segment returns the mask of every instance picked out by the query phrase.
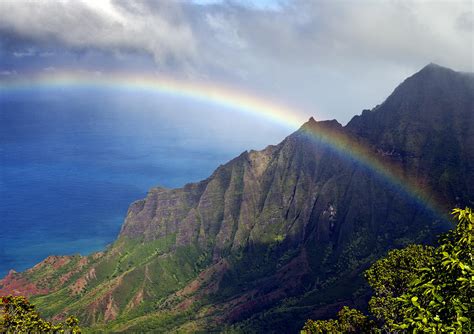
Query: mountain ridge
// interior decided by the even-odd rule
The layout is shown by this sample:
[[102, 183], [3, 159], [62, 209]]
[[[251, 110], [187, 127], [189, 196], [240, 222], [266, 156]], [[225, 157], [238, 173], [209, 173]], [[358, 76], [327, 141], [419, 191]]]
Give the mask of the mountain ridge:
[[98, 330], [122, 331], [126, 330], [143, 331], [154, 329], [188, 331], [212, 331], [225, 329], [237, 332], [281, 331], [290, 332], [297, 330], [306, 318], [332, 316], [342, 304], [363, 305], [369, 294], [361, 278], [362, 270], [391, 248], [403, 246], [411, 242], [430, 242], [438, 232], [447, 228], [446, 222], [354, 157], [342, 154], [328, 144], [327, 138], [344, 138], [343, 146], [360, 145], [384, 166], [400, 168], [403, 180], [415, 180], [420, 187], [427, 185], [442, 199], [446, 210], [459, 203], [466, 205], [474, 203], [474, 195], [468, 185], [474, 177], [474, 155], [468, 150], [473, 138], [467, 130], [473, 127], [471, 77], [434, 65], [428, 65], [398, 86], [383, 104], [354, 118], [344, 127], [336, 121], [316, 121], [312, 117], [295, 132], [276, 145], [271, 145], [260, 151], [246, 151], [217, 169], [205, 180], [176, 189], [152, 188], [145, 198], [131, 204], [117, 241], [104, 252], [85, 257], [54, 257], [24, 273], [12, 273], [0, 282], [0, 291], [23, 284], [33, 291], [50, 292], [32, 298], [47, 316], [59, 317], [66, 312], [77, 314], [86, 325]]

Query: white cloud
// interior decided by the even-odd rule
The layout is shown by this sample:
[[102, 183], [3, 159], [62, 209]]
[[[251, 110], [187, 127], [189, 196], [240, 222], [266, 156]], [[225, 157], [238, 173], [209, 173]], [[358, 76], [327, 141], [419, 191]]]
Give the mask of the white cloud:
[[14, 50], [13, 55], [18, 58], [29, 57], [34, 56], [36, 53], [34, 49], [33, 48], [29, 48], [25, 50], [21, 50], [15, 51]]
[[[467, 70], [472, 67], [472, 33], [468, 29], [472, 24], [472, 18], [469, 14], [472, 6], [471, 1], [411, 1], [385, 1], [381, 2], [367, 1], [300, 1], [290, 2], [278, 12], [227, 11], [227, 15], [231, 16], [229, 22], [236, 22], [242, 38], [262, 56], [274, 58], [287, 58], [291, 60], [313, 64], [335, 65], [345, 62], [367, 62], [371, 60], [389, 62], [425, 64], [432, 61]], [[460, 30], [461, 25], [465, 30]]]
[[19, 1], [8, 0], [0, 2], [0, 27], [8, 31], [12, 30], [22, 37], [47, 41], [56, 41], [70, 47], [79, 48], [119, 49], [145, 51], [153, 55], [157, 63], [166, 62], [168, 57], [175, 58], [185, 62], [190, 59], [195, 51], [195, 41], [191, 29], [185, 20], [179, 20], [181, 8], [179, 4], [171, 1], [167, 2], [158, 8], [154, 7], [155, 2], [139, 1], [131, 2], [103, 0], [93, 0], [86, 1], [70, 0], [56, 1], [52, 0], [38, 1]]
[[17, 71], [13, 70], [1, 70], [0, 72], [0, 76], [7, 76], [5, 77], [16, 76], [18, 74]]
[[241, 38], [237, 29], [238, 27], [235, 23], [230, 21], [228, 17], [223, 16], [217, 13], [212, 14], [207, 12], [206, 17], [206, 21], [209, 26], [213, 32], [215, 40], [216, 40], [223, 45], [229, 47], [233, 49], [244, 49], [247, 45], [246, 41]]
[[[365, 61], [372, 59], [379, 61], [422, 63], [433, 61], [466, 70], [472, 66], [472, 5], [470, 1], [417, 1], [413, 0], [376, 2], [370, 1], [279, 1], [275, 0], [255, 1], [178, 1], [70, 0], [18, 1], [14, 0], [0, 1], [0, 29], [14, 32], [24, 38], [55, 41], [74, 48], [95, 48], [107, 50], [132, 50], [151, 54], [159, 65], [170, 61], [174, 65], [208, 65], [214, 62], [225, 64], [243, 55], [231, 55], [238, 49], [246, 49], [249, 55], [260, 61], [280, 62], [293, 61], [324, 65], [332, 65], [343, 62]], [[32, 51], [19, 50], [16, 54], [20, 56], [32, 56]], [[215, 53], [218, 49], [222, 50], [213, 55], [207, 53], [208, 49]]]
[[50, 52], [46, 51], [47, 52], [40, 52], [39, 55], [41, 57], [51, 57], [55, 55], [55, 53], [54, 52]]
[[463, 71], [473, 71], [473, 34], [469, 30], [469, 13], [472, 5], [470, 1], [404, 1], [295, 1], [282, 3], [279, 11], [250, 10], [247, 6], [222, 6], [219, 11], [213, 8], [212, 15], [227, 23], [225, 31], [236, 32], [246, 49], [219, 48], [215, 46], [215, 40], [219, 40], [222, 33], [218, 30], [207, 36], [209, 46], [200, 53], [224, 71], [233, 72], [240, 82], [251, 90], [276, 99], [281, 99], [321, 118], [336, 118], [343, 122], [348, 121], [351, 116], [365, 108], [370, 108], [383, 101], [402, 80], [431, 62]]
[[57, 69], [53, 66], [49, 66], [44, 68], [43, 67], [43, 72], [53, 73], [57, 72]]

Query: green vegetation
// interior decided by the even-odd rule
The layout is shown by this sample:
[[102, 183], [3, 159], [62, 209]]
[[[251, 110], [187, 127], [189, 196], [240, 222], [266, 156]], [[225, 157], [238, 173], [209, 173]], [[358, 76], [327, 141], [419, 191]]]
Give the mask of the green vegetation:
[[30, 304], [28, 300], [24, 297], [18, 296], [1, 297], [0, 310], [0, 332], [3, 333], [70, 333], [82, 333], [78, 325], [78, 319], [72, 316], [70, 316], [63, 322], [56, 323], [54, 324], [41, 318], [34, 305]]
[[339, 312], [337, 320], [308, 320], [301, 333], [331, 333], [338, 332], [353, 333], [416, 332], [433, 333], [468, 333], [474, 330], [472, 322], [474, 318], [474, 274], [472, 250], [474, 215], [470, 208], [453, 210], [453, 214], [458, 220], [456, 227], [440, 237], [438, 248], [418, 245], [412, 245], [400, 250], [391, 250], [385, 258], [379, 260], [366, 271], [366, 278], [375, 293], [369, 302], [370, 316], [366, 316], [357, 310], [345, 307]]
[[[84, 330], [92, 331], [125, 330], [132, 325], [134, 331], [149, 330], [150, 322], [160, 328], [168, 328], [167, 326], [177, 326], [187, 321], [189, 317], [186, 312], [182, 314], [162, 310], [164, 305], [181, 303], [180, 297], [172, 294], [182, 288], [198, 275], [201, 270], [209, 261], [210, 253], [202, 250], [195, 244], [177, 247], [170, 251], [175, 242], [176, 236], [172, 234], [162, 238], [148, 242], [143, 242], [126, 238], [122, 238], [117, 241], [113, 249], [108, 251], [97, 261], [90, 259], [89, 264], [79, 271], [85, 286], [74, 293], [70, 285], [66, 285], [51, 293], [33, 297], [33, 301], [45, 316], [49, 317], [65, 312], [69, 312], [77, 315], [83, 325]], [[108, 307], [114, 313], [105, 313]]]
[[319, 321], [308, 320], [305, 325], [302, 332], [305, 333], [366, 333], [370, 332], [374, 325], [374, 323], [360, 311], [344, 306], [338, 314], [338, 319], [336, 320], [331, 319], [323, 321], [317, 320]]

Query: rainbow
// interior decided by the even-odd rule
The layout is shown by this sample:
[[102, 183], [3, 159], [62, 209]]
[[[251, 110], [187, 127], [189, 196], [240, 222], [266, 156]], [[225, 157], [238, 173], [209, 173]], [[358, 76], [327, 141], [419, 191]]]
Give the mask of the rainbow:
[[[191, 99], [224, 107], [224, 109], [241, 112], [264, 118], [292, 129], [298, 129], [305, 120], [301, 113], [289, 107], [279, 104], [221, 85], [185, 80], [178, 80], [174, 78], [163, 76], [137, 75], [120, 73], [104, 75], [100, 73], [80, 72], [69, 71], [35, 74], [25, 78], [0, 81], [0, 91], [19, 91], [33, 89], [94, 88], [156, 93]], [[356, 139], [345, 134], [341, 131], [335, 131], [316, 126], [316, 128], [306, 127], [302, 129], [307, 136], [323, 144], [340, 155], [356, 161], [362, 166], [373, 172], [409, 196], [422, 206], [442, 219], [446, 218], [446, 209], [439, 202], [427, 186], [422, 184], [417, 180], [406, 175], [400, 167], [377, 154], [371, 149]]]
[[274, 104], [266, 100], [255, 97], [250, 94], [242, 93], [235, 88], [212, 84], [201, 81], [179, 80], [165, 76], [135, 75], [126, 73], [104, 74], [93, 72], [68, 72], [31, 74], [28, 78], [16, 80], [0, 81], [0, 90], [25, 90], [33, 88], [55, 89], [69, 87], [98, 88], [102, 89], [107, 88], [117, 90], [157, 93], [190, 99], [221, 106], [228, 110], [235, 110], [261, 117], [290, 128], [296, 129], [306, 120], [301, 114], [295, 113], [295, 109], [279, 104]]

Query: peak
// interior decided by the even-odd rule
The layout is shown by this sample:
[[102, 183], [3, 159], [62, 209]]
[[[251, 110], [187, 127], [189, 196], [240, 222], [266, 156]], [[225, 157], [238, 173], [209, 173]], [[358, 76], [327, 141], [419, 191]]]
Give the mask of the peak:
[[442, 66], [435, 63], [432, 63], [432, 62], [428, 64], [421, 70], [426, 69], [447, 69], [447, 68]]
[[413, 75], [414, 76], [418, 75], [419, 74], [425, 74], [438, 75], [463, 76], [467, 75], [471, 78], [474, 74], [472, 71], [457, 71], [450, 68], [433, 63], [429, 63], [429, 64], [425, 66], [418, 72]]
[[[449, 68], [433, 63], [429, 63], [420, 70], [403, 81], [382, 104], [371, 110], [364, 110], [360, 116], [354, 116], [347, 126], [351, 129], [359, 129], [367, 126], [368, 122], [376, 122], [378, 125], [370, 124], [371, 130], [363, 129], [369, 133], [375, 133], [383, 130], [376, 130], [377, 127], [387, 126], [391, 123], [398, 122], [404, 122], [411, 125], [415, 122], [425, 123], [430, 122], [435, 119], [442, 119], [451, 113], [453, 117], [460, 112], [464, 106], [469, 106], [469, 99], [474, 82], [471, 78], [471, 73], [467, 78], [466, 73], [455, 71]], [[446, 107], [451, 102], [452, 106]]]
[[406, 99], [408, 97], [415, 98], [414, 90], [423, 91], [425, 95], [434, 96], [440, 91], [445, 91], [452, 89], [452, 85], [457, 83], [463, 75], [461, 72], [457, 72], [449, 68], [438, 65], [439, 64], [430, 63], [424, 67], [419, 71], [406, 79], [399, 85], [387, 100], [389, 100], [395, 97]]
[[427, 74], [425, 75], [446, 73], [446, 74], [450, 73], [454, 73], [456, 72], [451, 69], [434, 63], [429, 63], [429, 64], [425, 66], [418, 72], [413, 76]]
[[300, 128], [304, 128], [316, 126], [319, 122], [314, 119], [315, 118], [311, 116], [306, 122], [302, 124]]
[[300, 130], [304, 130], [320, 128], [329, 129], [338, 129], [342, 127], [342, 125], [336, 120], [335, 119], [331, 120], [317, 121], [312, 117], [310, 117], [308, 121], [301, 126]]
[[300, 129], [304, 129], [309, 127], [313, 127], [313, 126], [317, 125], [318, 121], [315, 120], [314, 117], [311, 116], [308, 120], [308, 121], [302, 124], [300, 128]]

